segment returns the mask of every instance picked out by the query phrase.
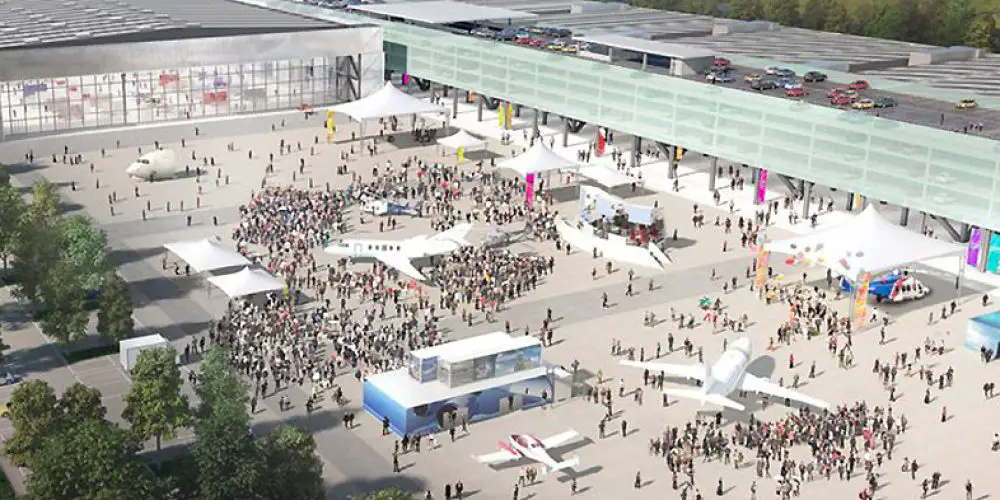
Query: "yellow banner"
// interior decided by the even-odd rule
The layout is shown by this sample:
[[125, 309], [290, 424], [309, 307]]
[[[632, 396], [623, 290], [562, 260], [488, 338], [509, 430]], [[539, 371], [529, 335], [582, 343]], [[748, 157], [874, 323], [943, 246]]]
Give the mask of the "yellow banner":
[[458, 162], [460, 163], [464, 162], [465, 156], [465, 148], [463, 147], [459, 147], [457, 152]]
[[502, 128], [505, 126], [506, 121], [504, 116], [505, 112], [505, 108], [502, 105], [498, 107], [498, 126]]
[[755, 287], [758, 289], [762, 288], [767, 281], [768, 277], [768, 272], [767, 274], [768, 267], [769, 253], [765, 250], [765, 246], [763, 242], [759, 242], [758, 246], [757, 263], [755, 279]]
[[327, 131], [327, 135], [328, 139], [332, 139], [334, 134], [335, 129], [334, 120], [334, 112], [329, 110], [326, 113]]
[[512, 103], [508, 103], [505, 115], [505, 128], [509, 130], [512, 126], [512, 116], [514, 112], [514, 106]]
[[864, 203], [863, 196], [857, 193], [855, 193], [852, 198], [852, 211], [861, 211], [864, 207]]
[[855, 287], [855, 299], [853, 319], [855, 328], [860, 328], [864, 323], [867, 316], [867, 306], [870, 282], [871, 277], [870, 273], [866, 272], [859, 277]]

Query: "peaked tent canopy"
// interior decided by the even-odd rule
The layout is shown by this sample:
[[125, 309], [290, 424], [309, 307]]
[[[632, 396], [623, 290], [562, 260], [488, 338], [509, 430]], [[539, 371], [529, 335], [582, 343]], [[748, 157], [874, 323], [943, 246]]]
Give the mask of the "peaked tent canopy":
[[455, 134], [437, 140], [438, 144], [456, 150], [463, 148], [467, 151], [485, 149], [486, 145], [486, 141], [475, 136], [469, 133], [463, 129]]
[[964, 245], [946, 242], [927, 237], [885, 220], [873, 206], [869, 205], [864, 212], [841, 224], [805, 235], [767, 243], [766, 248], [771, 251], [792, 256], [796, 259], [827, 267], [834, 272], [854, 281], [864, 272], [875, 273], [886, 271], [902, 265], [939, 257], [961, 255], [965, 250]]
[[215, 236], [204, 239], [169, 243], [162, 246], [186, 262], [194, 270], [198, 273], [220, 269], [249, 265], [250, 261], [239, 253], [222, 245], [220, 237]]
[[329, 107], [328, 109], [336, 113], [346, 114], [356, 121], [431, 112], [444, 113], [446, 109], [402, 92], [387, 81], [383, 88], [361, 99]]
[[547, 147], [543, 141], [538, 141], [529, 150], [519, 155], [500, 163], [499, 167], [513, 170], [518, 173], [521, 177], [525, 177], [529, 174], [534, 173], [540, 173], [554, 170], [569, 169], [573, 169], [581, 166], [578, 162], [565, 159]]
[[606, 188], [614, 188], [619, 186], [628, 185], [634, 182], [638, 183], [640, 179], [628, 175], [603, 165], [588, 165], [580, 167], [577, 173], [581, 176], [586, 178]]
[[235, 298], [259, 293], [283, 290], [286, 284], [281, 280], [260, 269], [252, 269], [248, 267], [238, 272], [226, 275], [209, 277], [208, 281], [219, 288], [231, 298]]

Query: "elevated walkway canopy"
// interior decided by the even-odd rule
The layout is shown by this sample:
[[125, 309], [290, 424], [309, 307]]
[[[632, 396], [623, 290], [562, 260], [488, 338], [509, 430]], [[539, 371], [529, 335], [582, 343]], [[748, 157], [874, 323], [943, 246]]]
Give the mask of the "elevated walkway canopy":
[[433, 0], [431, 1], [420, 1], [391, 4], [361, 5], [348, 7], [350, 11], [363, 12], [380, 17], [433, 25], [441, 25], [467, 22], [507, 20], [535, 18], [536, 14], [501, 8], [470, 4], [448, 0]]
[[682, 44], [663, 42], [614, 34], [594, 34], [596, 35], [574, 37], [575, 41], [583, 42], [586, 48], [579, 53], [583, 56], [608, 62], [630, 62], [640, 64], [643, 70], [650, 66], [665, 69], [673, 76], [684, 76], [698, 74], [711, 67], [715, 59], [715, 53], [709, 50]]

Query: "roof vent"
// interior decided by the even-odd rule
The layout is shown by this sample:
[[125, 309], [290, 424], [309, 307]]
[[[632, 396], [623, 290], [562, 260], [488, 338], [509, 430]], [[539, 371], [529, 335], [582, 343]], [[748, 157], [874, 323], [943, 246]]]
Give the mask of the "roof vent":
[[91, 32], [87, 31], [75, 31], [72, 35], [76, 38], [87, 38], [91, 36]]

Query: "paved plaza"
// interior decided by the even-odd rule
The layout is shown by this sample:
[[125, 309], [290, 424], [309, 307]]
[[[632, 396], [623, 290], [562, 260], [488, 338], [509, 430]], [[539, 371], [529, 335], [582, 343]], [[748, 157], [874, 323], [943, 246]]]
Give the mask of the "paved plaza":
[[[703, 173], [708, 161], [691, 152], [682, 165], [681, 191], [671, 193], [663, 167], [650, 159], [641, 167], [647, 187], [634, 200], [660, 205], [668, 233], [677, 227], [679, 240], [666, 242], [671, 262], [664, 273], [636, 269], [636, 297], [626, 297], [627, 266], [592, 279], [591, 270], [603, 271], [604, 261], [581, 252], [557, 252], [552, 242], [517, 241], [511, 249], [555, 256], [555, 273], [498, 314], [498, 323], [466, 326], [451, 316], [442, 324], [453, 339], [501, 329], [504, 321], [536, 333], [548, 308], [554, 310], [555, 345], [544, 350], [546, 360], [568, 367], [578, 360], [582, 382], [595, 386], [598, 372], [615, 392], [622, 378], [629, 392], [641, 385], [642, 371], [620, 366], [610, 347], [615, 339], [652, 357], [659, 342], [665, 352], [667, 334], [703, 347], [705, 362], [712, 362], [738, 334], [713, 332], [708, 324], [678, 331], [670, 310], [697, 315], [700, 297], [720, 298], [732, 317], [746, 313], [752, 321], [747, 333], [756, 347], [751, 371], [789, 384], [796, 373], [802, 377], [801, 391], [836, 404], [889, 405], [888, 394], [870, 368], [876, 359], [891, 360], [896, 352], [911, 352], [929, 337], [945, 341], [946, 353], [924, 361], [938, 373], [954, 366], [955, 386], [938, 392], [929, 406], [921, 401], [926, 384], [915, 377], [902, 377], [893, 411], [908, 418], [912, 427], [898, 440], [894, 460], [883, 465], [877, 499], [919, 498], [921, 477], [940, 470], [946, 482], [938, 498], [963, 499], [966, 478], [975, 483], [977, 500], [1000, 494], [995, 453], [990, 451], [1000, 399], [983, 400], [982, 385], [997, 378], [997, 364], [982, 365], [977, 354], [961, 347], [968, 319], [985, 311], [979, 297], [996, 289], [990, 279], [972, 275], [957, 292], [948, 263], [934, 262], [914, 265], [933, 293], [921, 302], [881, 308], [892, 318], [886, 345], [879, 345], [877, 328], [854, 336], [856, 367], [840, 370], [822, 338], [768, 350], [769, 339], [788, 317], [787, 305], [767, 305], [748, 289], [745, 273], [755, 255], [711, 223], [718, 217], [753, 217], [750, 189], [729, 193], [727, 178], [718, 209], [711, 201]], [[139, 334], [161, 333], [182, 350], [191, 338], [205, 336], [210, 321], [219, 318], [228, 300], [201, 277], [175, 276], [163, 243], [217, 235], [229, 241], [240, 208], [261, 185], [294, 185], [302, 189], [345, 188], [352, 176], [334, 174], [342, 152], [351, 149], [350, 134], [359, 128], [339, 116], [336, 138], [327, 144], [320, 118], [304, 119], [301, 113], [277, 113], [263, 116], [96, 133], [0, 144], [0, 160], [13, 165], [33, 150], [36, 164], [12, 166], [13, 180], [23, 187], [43, 178], [59, 184], [67, 211], [86, 213], [106, 229], [123, 277], [132, 283]], [[518, 465], [495, 469], [476, 463], [470, 455], [490, 452], [511, 433], [529, 433], [544, 437], [573, 427], [583, 438], [558, 450], [561, 455], [581, 457], [576, 474], [580, 498], [676, 498], [664, 460], [650, 455], [648, 443], [668, 426], [681, 426], [699, 416], [712, 417], [716, 411], [682, 399], [664, 409], [656, 392], [648, 389], [644, 405], [633, 404], [631, 394], [616, 399], [610, 435], [600, 440], [597, 427], [605, 409], [570, 395], [567, 386], [558, 386], [555, 404], [478, 423], [453, 443], [442, 434], [438, 449], [401, 455], [402, 473], [391, 473], [392, 438], [380, 436], [380, 424], [367, 415], [359, 415], [360, 426], [348, 431], [339, 424], [343, 412], [360, 408], [360, 386], [349, 374], [339, 377], [350, 403], [342, 409], [327, 405], [307, 418], [304, 406], [307, 392], [295, 386], [284, 390], [295, 408], [280, 413], [275, 395], [263, 401], [254, 422], [263, 429], [283, 420], [309, 429], [317, 440], [331, 499], [393, 483], [414, 490], [429, 489], [441, 499], [444, 483], [465, 482], [467, 496], [478, 499], [508, 499], [518, 478]], [[15, 371], [50, 381], [57, 391], [77, 380], [102, 390], [110, 417], [118, 420], [129, 381], [113, 355], [69, 366], [5, 292], [0, 301], [5, 339]], [[123, 170], [140, 152], [152, 150], [155, 140], [195, 166], [214, 159], [206, 174], [151, 183], [130, 181]], [[717, 480], [722, 478], [729, 498], [750, 498], [749, 484], [756, 479], [760, 498], [773, 498], [774, 480], [756, 477], [752, 465], [741, 468], [696, 460], [697, 486], [705, 497], [714, 496]], [[373, 164], [397, 164], [414, 155], [428, 161], [455, 162], [435, 146], [415, 145], [405, 129], [392, 144], [380, 143], [378, 156], [351, 154], [350, 170], [370, 179]], [[490, 138], [490, 150], [499, 157], [525, 146], [521, 130], [530, 126], [530, 113], [515, 122], [514, 145], [500, 146], [496, 115], [487, 111], [478, 123], [474, 107], [462, 104], [454, 124]], [[361, 224], [352, 208], [350, 237], [401, 238], [430, 233], [429, 220], [401, 218], [400, 227], [380, 235], [377, 220]], [[802, 486], [803, 498], [851, 499], [865, 486], [862, 473], [849, 482], [820, 480]], [[523, 489], [519, 498], [569, 498], [569, 476], [555, 474]], [[762, 409], [756, 398], [749, 398], [746, 412], [723, 411], [727, 427], [750, 418], [776, 420], [791, 410], [777, 403]], [[775, 270], [791, 282], [802, 280], [822, 286], [825, 269], [788, 268], [776, 258]], [[569, 219], [579, 214], [576, 188], [556, 183], [562, 202], [553, 207]], [[804, 230], [787, 224], [783, 210], [768, 235], [778, 239]], [[924, 466], [916, 482], [899, 470], [902, 457], [916, 458]], [[958, 313], [928, 326], [927, 316], [955, 299]], [[587, 146], [594, 129], [571, 135], [566, 155]], [[64, 145], [85, 159], [78, 167], [61, 163]], [[695, 203], [705, 212], [707, 224], [695, 230], [690, 219]], [[542, 133], [561, 141], [561, 123], [555, 116]], [[679, 351], [662, 355], [666, 362], [697, 363]], [[480, 222], [468, 239], [478, 243], [491, 228]], [[650, 328], [642, 324], [646, 311], [668, 320]], [[740, 285], [735, 292], [723, 293], [722, 281], [736, 276]], [[842, 220], [842, 214], [821, 215], [821, 225]], [[277, 154], [280, 140], [292, 145], [292, 154]], [[943, 406], [954, 416], [943, 424], [938, 420]], [[806, 373], [814, 361], [820, 376], [807, 380]], [[615, 434], [622, 420], [628, 421], [628, 436]], [[646, 483], [640, 490], [632, 487], [637, 471]], [[611, 308], [601, 309], [601, 293], [610, 295]], [[190, 432], [165, 449], [184, 446]], [[10, 435], [9, 424], [0, 424], [0, 438]], [[736, 214], [729, 215], [728, 200], [734, 199]], [[796, 367], [788, 368], [788, 355], [795, 354]], [[274, 173], [265, 174], [272, 153]], [[317, 249], [318, 262], [332, 262]], [[808, 448], [799, 447], [798, 457], [808, 457]], [[299, 159], [305, 160], [305, 172], [298, 174]], [[846, 298], [836, 306], [846, 312]], [[515, 231], [521, 223], [500, 229]], [[730, 251], [721, 252], [727, 237]]]

